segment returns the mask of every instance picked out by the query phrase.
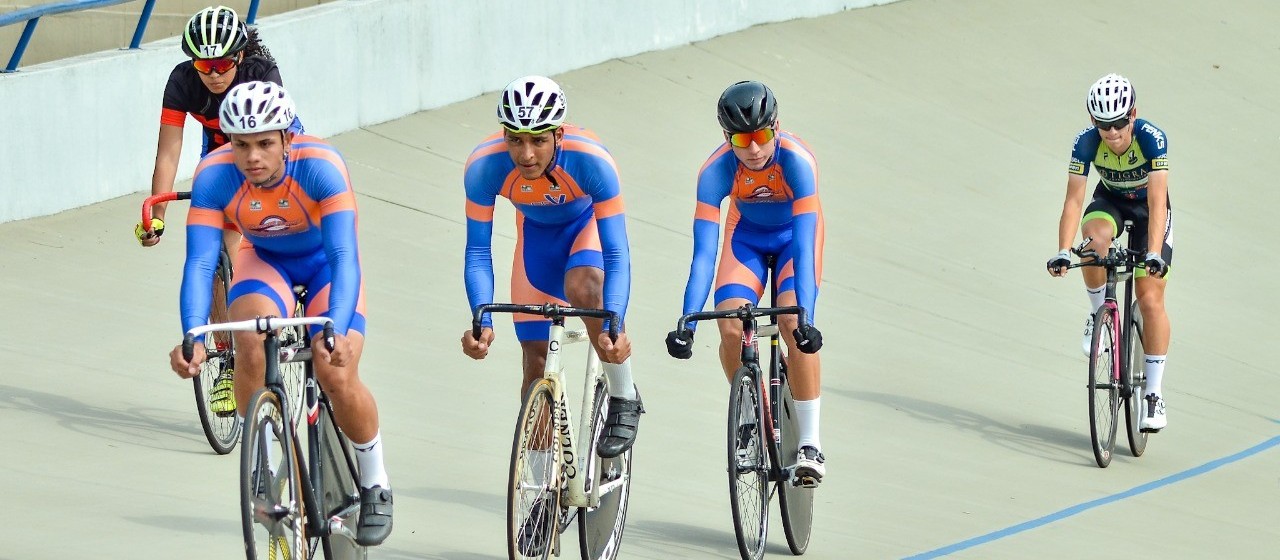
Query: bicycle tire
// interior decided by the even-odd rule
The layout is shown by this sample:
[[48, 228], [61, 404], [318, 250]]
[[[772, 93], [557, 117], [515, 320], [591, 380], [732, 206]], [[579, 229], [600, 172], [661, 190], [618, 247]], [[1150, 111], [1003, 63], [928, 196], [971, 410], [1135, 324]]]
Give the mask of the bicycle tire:
[[1116, 334], [1115, 315], [1109, 306], [1103, 306], [1095, 312], [1089, 371], [1088, 399], [1090, 416], [1090, 435], [1094, 457], [1098, 467], [1105, 468], [1109, 465], [1112, 458], [1118, 426], [1117, 418], [1120, 404], [1119, 388], [1114, 377], [1116, 362], [1120, 358], [1115, 355], [1115, 340]]
[[[294, 429], [298, 429], [304, 416], [305, 399], [303, 390], [305, 381], [305, 364], [301, 362], [279, 363], [279, 372], [290, 407], [290, 416], [293, 421]], [[308, 347], [307, 332], [305, 325], [281, 329], [278, 336], [280, 347], [297, 346]], [[294, 317], [304, 317], [300, 303], [295, 309]]]
[[736, 541], [742, 560], [758, 560], [764, 557], [769, 518], [768, 510], [769, 494], [768, 460], [762, 429], [761, 398], [755, 376], [744, 366], [735, 374], [730, 393], [727, 424], [727, 460], [730, 500]]
[[330, 403], [326, 399], [321, 401], [316, 430], [320, 443], [320, 457], [312, 460], [319, 460], [321, 476], [317, 496], [320, 502], [320, 512], [327, 521], [344, 512], [348, 513], [340, 518], [346, 533], [328, 533], [320, 539], [324, 557], [329, 560], [363, 560], [367, 558], [367, 548], [358, 544], [349, 535], [356, 534], [359, 518], [359, 502], [358, 469], [354, 461], [354, 451], [349, 440], [336, 428]]
[[[212, 411], [210, 397], [217, 376], [227, 369], [233, 367], [234, 345], [233, 337], [228, 333], [210, 333], [205, 336], [204, 344], [208, 351], [206, 360], [201, 366], [201, 373], [192, 379], [197, 409], [203, 432], [211, 448], [219, 455], [229, 454], [239, 442], [242, 427], [236, 414], [232, 413], [221, 415]], [[220, 258], [214, 279], [214, 297], [213, 306], [227, 309], [226, 295], [230, 285], [231, 272], [230, 260], [224, 249], [220, 254]]]
[[[559, 425], [561, 421], [550, 380], [540, 379], [531, 386], [524, 397], [515, 429], [510, 465], [507, 508], [507, 534], [508, 552], [510, 560], [545, 559], [549, 557], [559, 533], [557, 525], [560, 517], [559, 466]], [[533, 455], [538, 450], [547, 454], [540, 456]], [[537, 511], [537, 504], [542, 504], [541, 511]]]
[[788, 545], [793, 555], [802, 555], [806, 552], [811, 534], [813, 514], [814, 489], [794, 486], [788, 475], [796, 459], [794, 455], [788, 455], [799, 448], [798, 425], [794, 401], [788, 381], [784, 375], [780, 390], [781, 400], [779, 424], [781, 428], [781, 443], [778, 449], [781, 455], [778, 459], [778, 464], [785, 467], [780, 471], [785, 475], [776, 482], [782, 522]]
[[[310, 543], [306, 534], [303, 482], [298, 452], [292, 432], [285, 424], [279, 397], [267, 388], [257, 390], [251, 399], [241, 451], [240, 486], [241, 518], [247, 560], [310, 560]], [[276, 469], [271, 469], [272, 455], [268, 447], [275, 447]]]
[[614, 560], [618, 553], [624, 530], [631, 482], [632, 448], [615, 458], [602, 459], [597, 456], [596, 448], [607, 417], [608, 391], [602, 378], [595, 386], [595, 393], [591, 441], [588, 452], [593, 468], [585, 474], [590, 477], [588, 492], [597, 485], [601, 488], [608, 486], [608, 490], [602, 491], [599, 504], [594, 508], [578, 508], [578, 520], [580, 551], [583, 560]]
[[1146, 412], [1147, 403], [1144, 397], [1146, 392], [1145, 361], [1145, 352], [1142, 340], [1143, 322], [1138, 304], [1134, 302], [1129, 311], [1129, 333], [1126, 348], [1129, 355], [1126, 384], [1130, 389], [1129, 394], [1125, 401], [1126, 427], [1127, 437], [1131, 454], [1135, 457], [1140, 457], [1145, 452], [1149, 434], [1140, 430], [1140, 423]]

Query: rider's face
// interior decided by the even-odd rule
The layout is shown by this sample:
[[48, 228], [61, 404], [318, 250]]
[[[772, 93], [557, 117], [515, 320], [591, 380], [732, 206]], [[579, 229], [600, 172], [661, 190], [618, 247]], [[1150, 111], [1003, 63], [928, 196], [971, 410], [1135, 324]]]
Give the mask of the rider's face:
[[1132, 141], [1134, 126], [1134, 121], [1136, 118], [1136, 109], [1133, 109], [1122, 121], [1123, 126], [1114, 127], [1111, 125], [1116, 123], [1100, 123], [1095, 120], [1094, 122], [1103, 141], [1113, 152], [1118, 154], [1128, 149]]
[[278, 180], [283, 171], [287, 142], [291, 140], [292, 133], [277, 131], [266, 131], [257, 133], [229, 135], [236, 167], [242, 172], [251, 183], [264, 186]]
[[[755, 170], [763, 169], [774, 156], [777, 143], [775, 139], [777, 127], [776, 121], [771, 127], [752, 133], [732, 135], [726, 131], [725, 136], [735, 155], [748, 169]], [[740, 146], [739, 143], [745, 143], [745, 146]]]
[[563, 128], [536, 134], [530, 133], [517, 133], [509, 131], [503, 131], [508, 152], [522, 177], [527, 180], [532, 180], [543, 176], [554, 157], [556, 145], [563, 137]]

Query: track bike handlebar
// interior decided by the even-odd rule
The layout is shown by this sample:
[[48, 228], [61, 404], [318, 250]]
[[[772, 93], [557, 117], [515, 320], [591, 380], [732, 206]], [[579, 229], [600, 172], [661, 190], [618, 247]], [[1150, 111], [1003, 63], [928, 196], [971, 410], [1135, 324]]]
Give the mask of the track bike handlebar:
[[1112, 245], [1113, 251], [1109, 251], [1107, 255], [1100, 255], [1094, 250], [1085, 248], [1092, 242], [1092, 238], [1087, 238], [1078, 246], [1070, 250], [1081, 259], [1093, 258], [1093, 261], [1072, 263], [1065, 268], [1070, 269], [1093, 266], [1118, 269], [1127, 266], [1131, 268], [1145, 268], [1145, 253], [1139, 250]]
[[306, 325], [323, 325], [323, 336], [325, 348], [331, 352], [334, 348], [334, 330], [332, 320], [326, 317], [306, 317], [284, 318], [268, 316], [243, 321], [211, 324], [192, 328], [184, 336], [182, 346], [184, 359], [189, 362], [193, 357], [195, 337], [214, 331], [248, 331], [263, 334], [275, 331], [281, 328]]
[[478, 340], [482, 333], [482, 318], [485, 313], [499, 312], [508, 313], [521, 313], [537, 315], [553, 319], [572, 316], [605, 319], [609, 321], [609, 327], [608, 331], [611, 341], [617, 342], [619, 319], [617, 313], [608, 310], [585, 308], [578, 308], [551, 303], [540, 305], [524, 304], [492, 303], [478, 306], [473, 312], [472, 333], [474, 338]]
[[151, 225], [152, 217], [152, 210], [155, 205], [176, 200], [189, 200], [192, 194], [188, 191], [182, 192], [174, 191], [150, 196], [144, 200], [141, 210], [141, 222], [145, 231], [149, 234], [153, 233]]
[[788, 315], [796, 315], [801, 326], [807, 324], [807, 315], [804, 309], [799, 306], [764, 308], [756, 307], [750, 304], [746, 304], [735, 309], [697, 312], [687, 314], [680, 317], [676, 329], [680, 334], [688, 331], [687, 322], [709, 319], [737, 318], [744, 321], [757, 317]]

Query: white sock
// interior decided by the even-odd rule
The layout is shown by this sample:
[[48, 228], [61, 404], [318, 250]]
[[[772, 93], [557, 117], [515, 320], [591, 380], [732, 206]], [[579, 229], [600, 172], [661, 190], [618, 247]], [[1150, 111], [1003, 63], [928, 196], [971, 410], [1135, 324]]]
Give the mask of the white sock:
[[1095, 289], [1086, 287], [1087, 294], [1091, 305], [1090, 310], [1090, 314], [1095, 313], [1098, 309], [1102, 307], [1105, 301], [1105, 284]]
[[821, 449], [819, 434], [820, 397], [811, 400], [803, 401], [798, 400], [794, 401], [798, 424], [799, 447], [810, 446]]
[[1146, 392], [1149, 394], [1153, 393], [1162, 397], [1161, 384], [1166, 361], [1166, 355], [1158, 355], [1144, 354], [1144, 369], [1146, 376]]
[[631, 373], [631, 358], [627, 358], [622, 364], [615, 364], [602, 362], [601, 366], [608, 379], [608, 384], [610, 396], [633, 400], [637, 398], [637, 395]]
[[554, 458], [554, 451], [548, 450], [530, 450], [528, 459], [531, 471], [533, 474], [532, 481], [535, 486], [545, 486], [551, 473], [551, 463]]
[[386, 489], [390, 489], [388, 476], [385, 469], [382, 446], [379, 431], [369, 443], [353, 443], [360, 472], [360, 484], [362, 488], [371, 488], [378, 485]]

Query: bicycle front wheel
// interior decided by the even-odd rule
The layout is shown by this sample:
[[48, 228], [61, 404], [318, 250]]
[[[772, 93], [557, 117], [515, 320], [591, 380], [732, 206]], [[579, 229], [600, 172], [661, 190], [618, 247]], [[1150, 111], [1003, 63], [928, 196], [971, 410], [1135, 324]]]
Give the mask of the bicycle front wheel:
[[606, 422], [609, 396], [605, 383], [602, 379], [596, 384], [590, 450], [589, 460], [594, 467], [589, 473], [588, 492], [595, 486], [601, 499], [595, 508], [579, 508], [578, 513], [579, 538], [582, 558], [586, 560], [613, 560], [617, 556], [624, 529], [630, 489], [632, 448], [617, 457], [602, 460], [596, 453], [596, 446]]
[[[307, 364], [300, 362], [279, 363], [279, 372], [284, 389], [287, 396], [291, 419], [296, 431], [301, 423], [305, 401], [303, 391], [305, 380], [305, 369]], [[306, 346], [307, 331], [305, 325], [281, 329], [279, 333], [279, 344], [281, 348], [294, 347], [301, 348]], [[293, 317], [303, 317], [300, 304]]]
[[560, 510], [558, 437], [559, 417], [556, 413], [556, 402], [550, 381], [542, 379], [533, 384], [526, 394], [516, 426], [510, 465], [507, 512], [507, 535], [509, 558], [513, 560], [546, 559], [552, 549], [551, 542], [558, 534], [557, 526]]
[[741, 556], [745, 560], [758, 560], [763, 557], [768, 527], [769, 476], [769, 460], [765, 450], [764, 431], [761, 427], [761, 397], [755, 376], [745, 366], [735, 374], [729, 398], [727, 433], [727, 455], [730, 499], [736, 539]]
[[1094, 456], [1098, 466], [1104, 468], [1110, 463], [1117, 433], [1120, 399], [1118, 379], [1116, 375], [1120, 357], [1116, 355], [1116, 339], [1117, 327], [1113, 311], [1108, 306], [1104, 306], [1095, 313], [1089, 372], [1089, 399], [1091, 440]]
[[[203, 431], [210, 446], [219, 455], [230, 454], [240, 440], [241, 426], [234, 410], [215, 411], [211, 396], [216, 382], [221, 375], [233, 372], [234, 340], [229, 332], [208, 333], [203, 341], [207, 350], [207, 359], [201, 366], [201, 372], [193, 379], [194, 395]], [[212, 313], [210, 319], [213, 323], [225, 321], [226, 297], [231, 275], [229, 258], [223, 251], [214, 279]]]
[[810, 537], [813, 515], [814, 489], [794, 485], [789, 475], [796, 460], [795, 450], [799, 449], [798, 421], [789, 384], [784, 377], [779, 393], [781, 397], [781, 415], [779, 422], [781, 429], [781, 442], [778, 459], [784, 476], [776, 482], [782, 521], [789, 548], [794, 555], [801, 555], [806, 552]]
[[297, 448], [291, 432], [286, 427], [280, 401], [276, 394], [265, 388], [257, 391], [251, 399], [241, 451], [240, 489], [242, 524], [247, 560], [303, 560], [311, 558], [305, 527], [302, 475]]
[[1143, 322], [1138, 304], [1134, 302], [1130, 310], [1127, 351], [1129, 355], [1127, 375], [1127, 385], [1130, 389], [1125, 401], [1127, 436], [1131, 454], [1135, 457], [1139, 457], [1144, 453], [1148, 439], [1148, 434], [1140, 430], [1141, 419], [1146, 415], [1147, 403], [1144, 397], [1146, 393], [1145, 360], [1145, 352], [1142, 340]]

